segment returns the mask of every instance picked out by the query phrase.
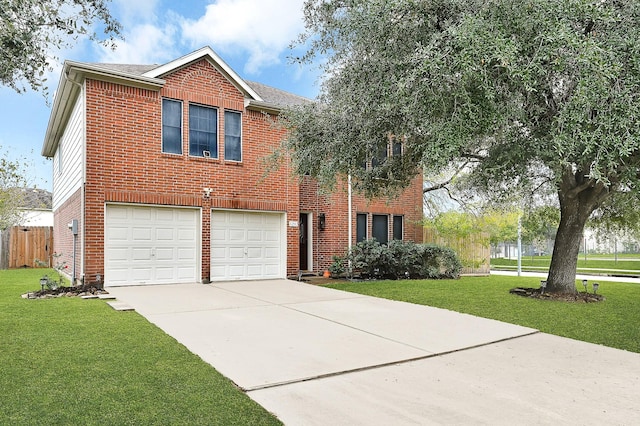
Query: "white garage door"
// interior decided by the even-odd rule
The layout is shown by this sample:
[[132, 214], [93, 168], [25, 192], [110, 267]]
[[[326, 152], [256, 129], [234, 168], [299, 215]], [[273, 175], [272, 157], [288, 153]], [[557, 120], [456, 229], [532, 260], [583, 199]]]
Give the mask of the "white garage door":
[[273, 213], [234, 211], [225, 211], [213, 210], [211, 224], [211, 281], [269, 279], [284, 278], [286, 274], [286, 241], [284, 225], [285, 218], [283, 213]]
[[106, 206], [105, 234], [105, 286], [183, 283], [199, 282], [198, 257], [199, 227], [199, 210], [195, 209], [110, 205]]

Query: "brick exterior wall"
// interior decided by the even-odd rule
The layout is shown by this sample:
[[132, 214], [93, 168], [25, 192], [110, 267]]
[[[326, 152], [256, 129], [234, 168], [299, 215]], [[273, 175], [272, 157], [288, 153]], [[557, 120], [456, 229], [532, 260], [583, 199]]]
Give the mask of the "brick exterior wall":
[[64, 273], [70, 280], [73, 272], [73, 248], [74, 240], [72, 232], [67, 225], [74, 219], [78, 219], [78, 234], [76, 244], [76, 255], [75, 259], [76, 269], [76, 280], [82, 279], [82, 272], [81, 257], [82, 249], [81, 244], [83, 220], [81, 214], [82, 191], [80, 187], [67, 201], [54, 212], [54, 239], [54, 252], [53, 267], [58, 263], [65, 262], [68, 267], [65, 269]]
[[[331, 265], [333, 255], [344, 255], [348, 247], [348, 189], [346, 183], [337, 184], [335, 191], [331, 194], [323, 194], [316, 181], [310, 178], [304, 178], [300, 188], [300, 211], [313, 213], [313, 272], [321, 273]], [[369, 200], [356, 193], [352, 193], [352, 227], [351, 240], [352, 244], [356, 245], [357, 213], [366, 213], [368, 221], [367, 226], [367, 234], [370, 238], [372, 232], [372, 214], [389, 215], [389, 240], [393, 234], [393, 215], [403, 216], [403, 240], [422, 242], [422, 230], [421, 221], [423, 217], [422, 208], [422, 176], [416, 176], [409, 187], [394, 199], [381, 198], [373, 200]], [[319, 230], [318, 219], [320, 213], [325, 213], [325, 230]]]
[[[270, 118], [259, 112], [244, 110], [244, 96], [204, 58], [165, 77], [166, 83], [160, 92], [134, 88], [96, 80], [86, 80], [86, 191], [85, 214], [86, 231], [85, 256], [85, 273], [93, 279], [97, 273], [104, 274], [104, 219], [105, 203], [113, 202], [155, 205], [202, 207], [202, 279], [209, 278], [210, 260], [210, 208], [227, 208], [286, 212], [288, 220], [298, 219], [299, 185], [291, 176], [287, 164], [265, 175], [264, 159], [280, 142], [284, 132], [273, 128]], [[219, 159], [189, 156], [188, 127], [189, 102], [218, 107], [218, 139]], [[166, 154], [161, 152], [161, 118], [163, 97], [183, 101], [183, 154]], [[224, 109], [242, 112], [242, 162], [224, 161]], [[287, 227], [287, 274], [296, 274], [298, 269], [298, 229]], [[204, 197], [203, 188], [214, 188], [209, 198]]]
[[[85, 80], [85, 128], [86, 182], [84, 188], [84, 217], [80, 217], [82, 192], [78, 192], [55, 212], [56, 229], [55, 233], [56, 249], [70, 260], [72, 237], [66, 225], [72, 218], [79, 218], [84, 245], [82, 270], [79, 260], [82, 248], [78, 246], [78, 277], [84, 276], [86, 282], [94, 282], [98, 273], [104, 276], [104, 247], [105, 207], [109, 202], [139, 205], [193, 207], [202, 209], [201, 240], [201, 276], [204, 281], [210, 278], [210, 249], [211, 209], [235, 209], [286, 213], [287, 275], [295, 275], [299, 272], [300, 228], [295, 226], [302, 212], [310, 213], [313, 219], [312, 262], [314, 272], [322, 272], [330, 265], [332, 256], [344, 254], [348, 244], [347, 193], [344, 184], [332, 195], [321, 195], [314, 181], [306, 178], [301, 181], [292, 175], [289, 162], [284, 160], [278, 169], [265, 168], [265, 160], [280, 144], [285, 131], [273, 126], [273, 117], [260, 112], [245, 109], [244, 95], [205, 58], [162, 77], [167, 83], [158, 91], [131, 87], [116, 83], [90, 79]], [[422, 180], [418, 176], [409, 188], [396, 199], [368, 201], [357, 195], [353, 196], [353, 231], [351, 237], [355, 244], [357, 213], [369, 213], [369, 236], [371, 225], [371, 214], [404, 215], [404, 239], [421, 241], [422, 234], [418, 223], [422, 217]], [[189, 102], [218, 108], [218, 158], [189, 157]], [[182, 154], [162, 153], [162, 98], [182, 100]], [[242, 112], [242, 162], [226, 161], [224, 153], [224, 110]], [[326, 225], [324, 230], [318, 230], [318, 216], [325, 213]], [[208, 198], [204, 196], [204, 188], [214, 189]], [[392, 233], [392, 219], [388, 225]]]

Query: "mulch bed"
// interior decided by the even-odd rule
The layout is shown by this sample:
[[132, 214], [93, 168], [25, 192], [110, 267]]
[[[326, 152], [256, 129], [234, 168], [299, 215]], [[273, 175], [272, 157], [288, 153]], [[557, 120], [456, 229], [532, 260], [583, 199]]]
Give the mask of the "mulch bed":
[[108, 292], [102, 288], [94, 285], [85, 285], [87, 286], [64, 287], [64, 286], [53, 289], [45, 289], [27, 293], [21, 296], [24, 298], [31, 299], [44, 299], [60, 297], [78, 297], [104, 294], [108, 294]]
[[567, 302], [589, 303], [598, 302], [605, 300], [604, 296], [597, 294], [582, 292], [578, 292], [573, 294], [569, 293], [547, 293], [549, 292], [542, 293], [540, 288], [528, 288], [518, 287], [510, 290], [510, 293], [525, 297], [546, 300], [555, 300]]

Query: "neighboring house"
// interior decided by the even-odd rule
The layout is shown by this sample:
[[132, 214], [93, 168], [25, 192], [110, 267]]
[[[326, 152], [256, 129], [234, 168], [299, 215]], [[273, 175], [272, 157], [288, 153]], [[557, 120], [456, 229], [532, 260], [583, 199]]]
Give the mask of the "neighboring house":
[[24, 188], [22, 198], [22, 205], [19, 209], [22, 211], [20, 223], [17, 225], [32, 227], [52, 227], [54, 224], [54, 217], [52, 209], [52, 193], [46, 190], [34, 188]]
[[52, 194], [48, 191], [35, 188], [22, 188], [16, 190], [14, 201], [17, 206], [17, 212], [16, 221], [6, 229], [0, 229], [0, 269], [15, 268], [26, 268], [52, 265], [53, 257], [53, 250], [52, 229], [54, 222], [54, 218], [52, 210]]
[[[282, 278], [303, 272], [320, 273], [330, 265], [332, 256], [344, 254], [348, 244], [349, 197], [346, 190], [322, 197], [312, 179], [294, 177], [287, 161], [275, 170], [267, 170], [266, 157], [279, 147], [285, 133], [273, 123], [282, 108], [310, 100], [260, 84], [243, 80], [210, 49], [206, 47], [163, 65], [124, 65], [65, 62], [42, 149], [44, 157], [53, 157], [53, 197], [55, 250], [70, 264], [78, 265], [76, 277], [90, 283], [102, 279], [107, 286]], [[413, 185], [398, 200], [369, 202], [359, 197], [351, 198], [351, 241], [371, 236], [420, 240], [421, 178], [417, 177]]]

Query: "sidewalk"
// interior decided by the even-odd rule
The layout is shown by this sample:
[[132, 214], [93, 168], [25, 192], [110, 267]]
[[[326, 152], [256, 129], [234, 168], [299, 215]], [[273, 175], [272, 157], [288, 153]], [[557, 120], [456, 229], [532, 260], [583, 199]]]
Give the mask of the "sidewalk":
[[[626, 277], [616, 277], [610, 276], [598, 275], [576, 274], [576, 280], [581, 280], [586, 279], [590, 282], [600, 282], [604, 281], [614, 282], [635, 283], [640, 284], [640, 278]], [[538, 277], [541, 279], [546, 279], [548, 274], [545, 272], [527, 272], [523, 271], [520, 276], [527, 277]], [[501, 271], [491, 270], [491, 275], [517, 276], [519, 274], [515, 271]]]

